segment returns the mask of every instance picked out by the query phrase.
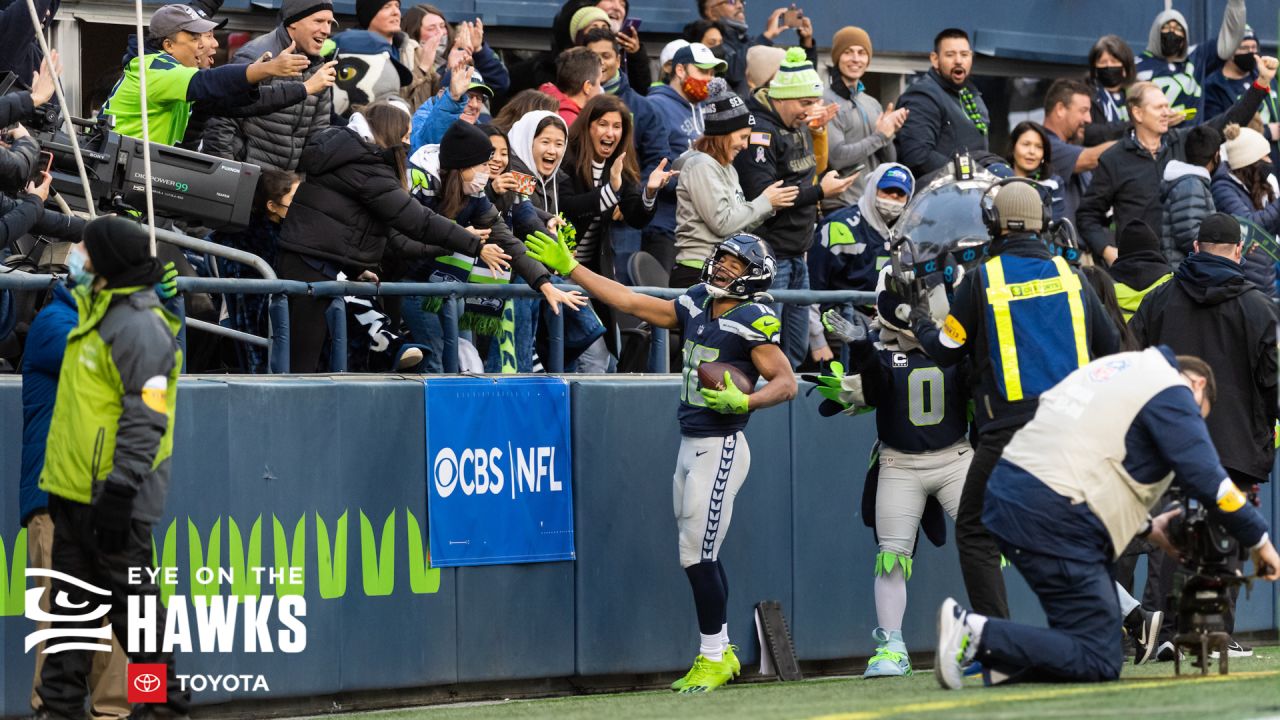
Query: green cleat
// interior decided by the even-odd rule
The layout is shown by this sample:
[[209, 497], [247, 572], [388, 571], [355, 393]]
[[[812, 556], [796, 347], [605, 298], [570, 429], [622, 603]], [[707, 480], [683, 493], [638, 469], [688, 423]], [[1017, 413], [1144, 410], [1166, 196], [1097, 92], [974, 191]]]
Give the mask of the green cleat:
[[732, 670], [732, 674], [734, 678], [738, 677], [741, 672], [741, 664], [736, 655], [736, 651], [737, 647], [733, 645], [729, 645], [724, 651], [724, 660], [728, 662]]
[[683, 694], [703, 693], [712, 691], [730, 681], [734, 674], [733, 666], [729, 659], [725, 658], [718, 662], [709, 660], [700, 654], [696, 659], [679, 692]]
[[698, 667], [697, 658], [688, 672], [682, 677], [671, 683], [670, 687], [672, 691], [680, 692], [684, 688]]

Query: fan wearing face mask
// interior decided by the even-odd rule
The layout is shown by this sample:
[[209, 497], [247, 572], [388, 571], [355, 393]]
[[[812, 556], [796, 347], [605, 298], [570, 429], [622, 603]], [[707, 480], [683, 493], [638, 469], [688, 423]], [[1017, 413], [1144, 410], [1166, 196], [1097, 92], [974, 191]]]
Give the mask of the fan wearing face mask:
[[[1204, 105], [1206, 114], [1211, 117], [1226, 110], [1238, 100], [1259, 77], [1258, 66], [1259, 42], [1252, 28], [1246, 26], [1244, 36], [1235, 53], [1222, 69], [1208, 78], [1204, 86]], [[1263, 136], [1271, 144], [1270, 159], [1273, 165], [1280, 163], [1280, 154], [1275, 143], [1280, 139], [1280, 105], [1274, 80], [1268, 87], [1268, 94], [1259, 107], [1258, 116], [1263, 124]]]
[[[856, 204], [825, 216], [816, 229], [813, 244], [808, 257], [810, 285], [814, 290], [845, 290], [872, 291], [876, 289], [879, 271], [888, 261], [890, 232], [901, 216], [914, 191], [914, 178], [906, 166], [896, 163], [883, 163], [870, 174], [866, 185], [868, 189]], [[850, 304], [841, 309], [846, 316], [853, 310]]]
[[1149, 34], [1147, 50], [1142, 53], [1137, 64], [1137, 80], [1155, 82], [1169, 101], [1170, 109], [1191, 124], [1196, 124], [1213, 115], [1205, 113], [1202, 88], [1208, 78], [1236, 55], [1246, 29], [1246, 9], [1244, 0], [1228, 0], [1216, 42], [1197, 45], [1190, 45], [1190, 30], [1185, 18], [1179, 11], [1171, 9], [1159, 13], [1153, 21]]

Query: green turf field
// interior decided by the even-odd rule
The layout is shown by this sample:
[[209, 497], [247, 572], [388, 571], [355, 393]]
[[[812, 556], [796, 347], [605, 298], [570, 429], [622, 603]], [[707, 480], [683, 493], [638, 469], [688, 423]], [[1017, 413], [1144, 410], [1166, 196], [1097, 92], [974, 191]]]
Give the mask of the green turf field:
[[922, 669], [912, 678], [864, 681], [860, 678], [820, 679], [796, 683], [758, 683], [731, 685], [704, 696], [680, 696], [667, 691], [640, 692], [388, 711], [350, 716], [372, 720], [519, 720], [539, 718], [566, 720], [613, 718], [691, 719], [818, 718], [825, 720], [869, 720], [875, 718], [982, 718], [1200, 718], [1211, 719], [1280, 717], [1280, 647], [1256, 648], [1254, 657], [1232, 660], [1232, 675], [1176, 678], [1172, 662], [1138, 667], [1127, 666], [1120, 682], [1094, 685], [1022, 685], [999, 688], [968, 687], [951, 693], [938, 688], [931, 671]]

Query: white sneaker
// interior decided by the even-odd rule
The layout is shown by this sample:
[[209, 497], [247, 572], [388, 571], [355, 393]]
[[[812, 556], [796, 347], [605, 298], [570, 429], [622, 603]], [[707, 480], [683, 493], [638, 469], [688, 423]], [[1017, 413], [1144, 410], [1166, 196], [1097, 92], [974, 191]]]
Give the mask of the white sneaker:
[[[1251, 657], [1253, 654], [1253, 649], [1249, 646], [1244, 646], [1233, 638], [1227, 646], [1229, 658]], [[1218, 659], [1220, 654], [1218, 650], [1210, 653], [1210, 659]]]
[[953, 598], [947, 598], [942, 604], [939, 610], [937, 629], [938, 641], [934, 666], [935, 676], [941, 686], [947, 689], [960, 689], [963, 683], [964, 669], [974, 658], [980, 637], [972, 630], [967, 621], [968, 613]]

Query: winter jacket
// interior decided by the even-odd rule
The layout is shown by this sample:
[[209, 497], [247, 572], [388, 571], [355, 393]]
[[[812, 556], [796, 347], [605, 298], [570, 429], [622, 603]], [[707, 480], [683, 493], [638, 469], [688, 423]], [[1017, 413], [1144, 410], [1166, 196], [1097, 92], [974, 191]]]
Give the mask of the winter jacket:
[[[333, 263], [353, 277], [365, 269], [378, 268], [391, 240], [398, 245], [394, 250], [399, 257], [426, 257], [430, 251], [425, 242], [476, 256], [483, 245], [480, 239], [422, 206], [409, 195], [383, 150], [360, 137], [353, 128], [322, 129], [309, 138], [298, 169], [306, 178], [295, 195], [281, 233], [279, 248]], [[390, 238], [392, 229], [413, 241], [403, 246], [401, 237]]]
[[784, 126], [767, 99], [767, 88], [761, 88], [746, 102], [756, 121], [747, 149], [739, 153], [734, 162], [740, 178], [745, 197], [754, 200], [770, 185], [779, 180], [786, 186], [795, 186], [801, 189], [792, 207], [779, 210], [761, 225], [758, 234], [768, 241], [778, 260], [803, 256], [812, 243], [817, 216], [817, 205], [823, 198], [822, 189], [815, 184], [816, 164], [811, 136], [806, 125], [796, 131]]
[[837, 71], [833, 67], [830, 71], [830, 82], [824, 93], [824, 102], [837, 104], [839, 109], [835, 118], [827, 125], [828, 169], [843, 173], [860, 164], [865, 166], [852, 186], [838, 197], [824, 199], [821, 205], [823, 209], [829, 211], [855, 204], [865, 191], [869, 174], [882, 164], [896, 160], [896, 152], [890, 138], [876, 130], [876, 123], [884, 110], [877, 99], [865, 92], [861, 82], [854, 88], [848, 87]]
[[1161, 201], [1163, 213], [1163, 222], [1161, 236], [1161, 249], [1169, 263], [1176, 267], [1185, 257], [1193, 252], [1193, 246], [1203, 217], [1216, 211], [1211, 189], [1208, 169], [1172, 159], [1165, 167], [1161, 189]]
[[[1101, 155], [1098, 166], [1092, 172], [1092, 180], [1076, 212], [1077, 224], [1081, 237], [1091, 252], [1098, 256], [1112, 243], [1106, 229], [1113, 220], [1115, 227], [1122, 227], [1131, 220], [1142, 220], [1152, 228], [1163, 228], [1163, 208], [1160, 199], [1161, 182], [1165, 168], [1171, 160], [1185, 160], [1185, 140], [1193, 128], [1180, 126], [1166, 133], [1155, 156], [1142, 147], [1132, 132]], [[1253, 88], [1229, 112], [1206, 121], [1220, 131], [1229, 123], [1247, 124], [1265, 95], [1264, 91]], [[1114, 214], [1108, 221], [1108, 210]]]
[[[510, 264], [513, 271], [536, 290], [549, 281], [550, 273], [544, 265], [528, 257], [525, 245], [505, 222], [500, 211], [485, 194], [470, 197], [466, 206], [452, 219], [457, 225], [491, 230], [487, 241], [498, 245], [512, 258]], [[438, 146], [428, 146], [416, 152], [410, 160], [410, 173], [416, 178], [410, 193], [415, 199], [433, 212], [438, 212], [441, 185]], [[426, 182], [418, 181], [419, 176]]]
[[[1273, 200], [1260, 210], [1255, 210], [1247, 189], [1230, 171], [1224, 163], [1215, 172], [1211, 186], [1214, 202], [1218, 211], [1249, 220], [1274, 236], [1280, 232], [1280, 199]], [[1275, 297], [1276, 268], [1274, 260], [1259, 247], [1247, 248], [1241, 262], [1244, 275], [1266, 296]]]
[[181, 353], [176, 338], [182, 321], [162, 308], [152, 287], [129, 287], [94, 291], [82, 286], [74, 289], [78, 318], [67, 339], [48, 436], [47, 451], [39, 485], [42, 490], [76, 503], [91, 504], [106, 482], [135, 492], [131, 518], [148, 524], [160, 520], [168, 488]]
[[[25, 0], [11, 0], [0, 7], [0, 76], [5, 72], [13, 72], [16, 76], [15, 88], [29, 89], [28, 84], [38, 70], [44, 57], [36, 40], [29, 10]], [[47, 29], [56, 15], [62, 0], [35, 0], [37, 14], [42, 20], [43, 26]], [[0, 128], [8, 125], [0, 122]]]
[[[863, 194], [856, 204], [824, 216], [815, 231], [813, 246], [808, 255], [808, 266], [811, 288], [817, 290], [849, 290], [872, 291], [876, 289], [879, 271], [889, 258], [889, 242], [891, 229], [875, 206], [875, 192]], [[867, 185], [874, 188], [888, 169], [896, 167], [909, 172], [904, 166], [897, 163], [885, 163], [869, 174]]]
[[[702, 135], [704, 127], [699, 107], [689, 102], [668, 84], [651, 87], [646, 97], [665, 133], [665, 141], [659, 144], [662, 153], [672, 164], [689, 149], [693, 141]], [[660, 191], [656, 211], [650, 229], [674, 235], [676, 228], [676, 193], [678, 179], [670, 183]]]
[[678, 160], [675, 167], [680, 173], [680, 182], [677, 187], [676, 224], [676, 263], [690, 267], [700, 267], [718, 243], [736, 233], [752, 231], [774, 213], [769, 199], [762, 194], [747, 202], [734, 164], [723, 165], [707, 154], [695, 150], [687, 153]]
[[1172, 278], [1174, 268], [1160, 251], [1152, 250], [1144, 250], [1135, 252], [1125, 252], [1107, 269], [1114, 281], [1117, 300], [1125, 321], [1129, 321], [1146, 296]]
[[[333, 94], [330, 90], [314, 95], [309, 95], [301, 102], [266, 115], [241, 119], [222, 117], [211, 118], [207, 124], [203, 145], [205, 153], [226, 158], [284, 170], [297, 170], [310, 135], [330, 126]], [[293, 42], [284, 26], [278, 26], [274, 32], [262, 36], [242, 46], [233, 57], [232, 63], [252, 63], [266, 51], [276, 56]], [[310, 57], [311, 64], [302, 74], [303, 81], [315, 74], [325, 64], [322, 57]], [[271, 78], [263, 83], [279, 83], [280, 78]]]
[[1196, 113], [1183, 126], [1195, 126], [1210, 117], [1203, 106], [1202, 88], [1208, 78], [1233, 56], [1242, 39], [1246, 24], [1245, 0], [1227, 0], [1222, 21], [1215, 43], [1189, 46], [1185, 54], [1169, 60], [1161, 56], [1160, 28], [1171, 19], [1181, 25], [1189, 42], [1191, 31], [1183, 15], [1178, 10], [1165, 10], [1157, 15], [1150, 26], [1147, 49], [1139, 56], [1136, 66], [1138, 80], [1155, 82], [1169, 100], [1172, 111], [1195, 109]]
[[[907, 88], [900, 97], [896, 106], [910, 110], [907, 120], [894, 137], [898, 161], [907, 166], [918, 179], [950, 162], [956, 153], [964, 151], [975, 153], [988, 151], [988, 136], [977, 128], [965, 111], [958, 96], [959, 88], [940, 76], [936, 70], [930, 69], [926, 74]], [[967, 80], [965, 85], [972, 93], [979, 113], [989, 128], [991, 123], [990, 114], [980, 92]]]
[[24, 526], [34, 513], [47, 508], [49, 496], [37, 486], [45, 461], [45, 449], [56, 396], [60, 371], [68, 335], [77, 323], [77, 305], [69, 289], [63, 283], [54, 283], [50, 302], [36, 316], [29, 328], [25, 342], [22, 363], [23, 428], [19, 498], [19, 520]]
[[1239, 265], [1229, 259], [1198, 252], [1188, 257], [1175, 273], [1174, 278], [1147, 297], [1128, 325], [1138, 341], [1147, 346], [1165, 344], [1177, 353], [1198, 356], [1214, 369], [1218, 395], [1206, 423], [1224, 468], [1265, 480], [1272, 468], [1274, 453], [1273, 433], [1277, 414], [1277, 387], [1276, 320], [1270, 301], [1248, 281]]
[[[414, 152], [426, 145], [438, 145], [451, 125], [462, 116], [467, 100], [455, 100], [447, 90], [436, 98], [430, 98], [417, 109], [412, 117], [410, 138], [412, 151]], [[479, 124], [487, 124], [492, 119], [482, 112], [475, 122]]]
[[8, 148], [0, 147], [0, 193], [5, 193], [13, 195], [23, 192], [34, 168], [40, 151], [40, 144], [33, 137], [25, 137], [16, 141]]
[[79, 242], [86, 221], [74, 215], [64, 215], [58, 212], [44, 209], [43, 204], [38, 197], [32, 194], [24, 193], [15, 198], [5, 195], [0, 195], [0, 250], [8, 249], [12, 251], [17, 240], [27, 233], [49, 236], [68, 241]]
[[27, 122], [33, 114], [33, 100], [30, 92], [11, 88], [10, 91], [0, 96], [0, 127], [6, 128], [20, 122]]
[[[559, 209], [566, 219], [574, 225], [578, 232], [576, 258], [591, 270], [611, 279], [614, 274], [614, 252], [609, 236], [609, 222], [615, 208], [620, 209], [625, 223], [636, 229], [644, 228], [652, 217], [654, 209], [654, 201], [646, 201], [644, 186], [624, 179], [619, 192], [614, 192], [608, 180], [615, 156], [606, 161], [601, 173], [601, 181], [599, 186], [569, 170], [576, 167], [574, 156], [567, 155], [559, 170]], [[587, 231], [598, 221], [592, 240], [594, 247], [585, 247]]]

